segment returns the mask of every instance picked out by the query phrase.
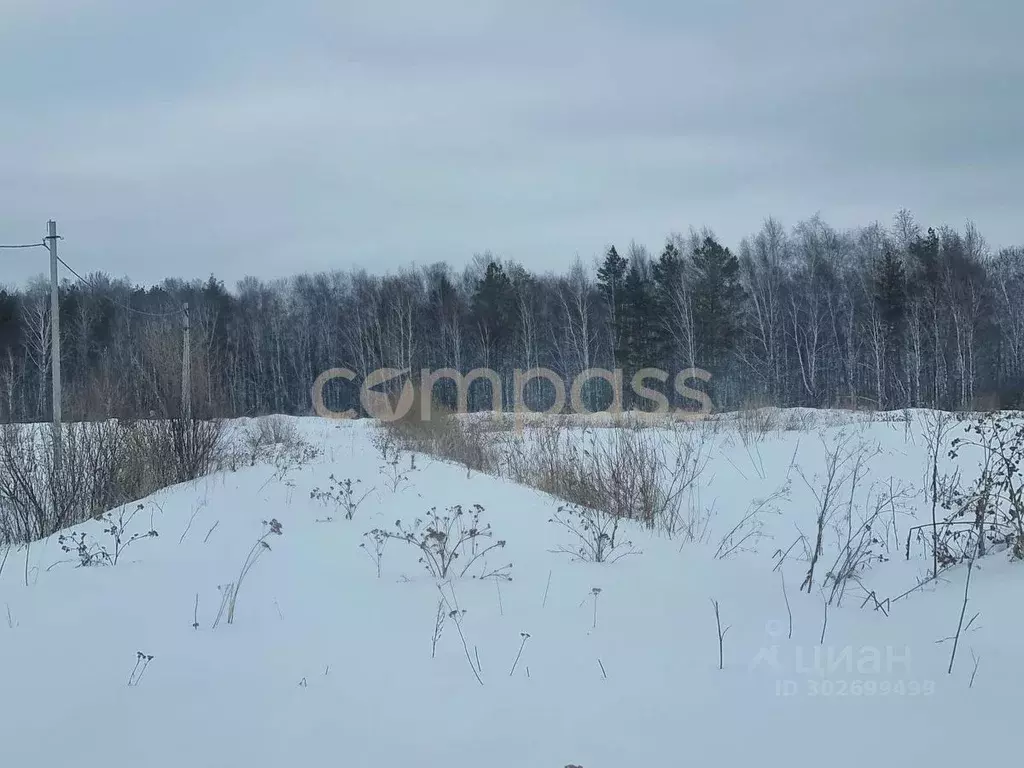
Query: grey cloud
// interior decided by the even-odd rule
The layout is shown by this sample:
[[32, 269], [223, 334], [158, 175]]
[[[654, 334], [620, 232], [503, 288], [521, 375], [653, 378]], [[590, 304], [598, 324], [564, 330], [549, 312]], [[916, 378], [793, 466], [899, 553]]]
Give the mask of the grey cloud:
[[[3, 2], [7, 24], [0, 28], [0, 67], [17, 73], [0, 122], [0, 241], [35, 236], [50, 216], [59, 218], [75, 265], [153, 281], [167, 274], [282, 275], [299, 270], [364, 266], [379, 270], [444, 258], [458, 264], [485, 248], [544, 270], [634, 238], [656, 248], [668, 232], [708, 224], [733, 245], [771, 213], [790, 223], [819, 211], [837, 227], [888, 219], [899, 206], [911, 207], [927, 224], [974, 219], [995, 245], [1023, 240], [1014, 216], [1024, 198], [1017, 181], [1024, 166], [1023, 60], [1014, 37], [1024, 17], [1016, 2], [815, 2], [581, 2], [304, 2], [272, 4], [107, 0]], [[23, 280], [30, 265], [4, 263], [0, 280]], [[52, 58], [35, 37], [45, 28], [61, 43]]]

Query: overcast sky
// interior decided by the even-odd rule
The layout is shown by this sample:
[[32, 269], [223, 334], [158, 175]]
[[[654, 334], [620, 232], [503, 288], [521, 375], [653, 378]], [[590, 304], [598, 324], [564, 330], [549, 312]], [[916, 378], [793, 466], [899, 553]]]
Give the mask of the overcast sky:
[[[485, 249], [544, 272], [635, 239], [657, 250], [668, 233], [708, 225], [731, 247], [772, 214], [790, 225], [817, 212], [839, 228], [882, 220], [907, 206], [926, 224], [976, 222], [993, 246], [1024, 243], [1024, 55], [1021, 51], [1024, 5], [1018, 0], [701, 0], [0, 0], [0, 243], [36, 240], [52, 216], [63, 233], [62, 253], [73, 267], [151, 282], [166, 276], [275, 277], [302, 271], [362, 266], [379, 272], [443, 259], [460, 266]], [[45, 268], [45, 251], [0, 251], [0, 282], [18, 283]]]

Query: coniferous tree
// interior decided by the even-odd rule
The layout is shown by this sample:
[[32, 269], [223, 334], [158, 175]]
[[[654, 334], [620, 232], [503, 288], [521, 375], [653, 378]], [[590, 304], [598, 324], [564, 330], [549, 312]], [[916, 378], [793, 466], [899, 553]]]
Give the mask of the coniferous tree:
[[942, 320], [940, 247], [938, 235], [933, 228], [929, 228], [925, 237], [918, 235], [911, 243], [908, 248], [912, 271], [909, 288], [915, 305], [914, 309], [921, 319], [924, 330], [922, 334], [922, 350], [920, 364], [924, 369], [922, 373], [927, 389], [927, 401], [936, 404], [940, 403], [944, 395], [944, 356], [942, 348], [943, 324]]
[[646, 265], [635, 257], [630, 262], [623, 285], [622, 296], [622, 350], [620, 361], [627, 379], [640, 368], [656, 366], [657, 362], [657, 330], [658, 318], [653, 283]]
[[627, 260], [620, 255], [613, 245], [607, 252], [604, 260], [597, 272], [597, 286], [608, 312], [610, 346], [615, 365], [622, 365], [625, 351], [623, 347], [623, 313], [624, 285], [628, 264]]
[[494, 368], [502, 365], [511, 352], [510, 345], [514, 333], [515, 297], [512, 282], [501, 265], [491, 260], [486, 267], [483, 277], [477, 281], [472, 302], [472, 315], [479, 332], [484, 355], [483, 362], [485, 366]]
[[739, 339], [741, 310], [744, 294], [739, 277], [739, 264], [737, 259], [727, 247], [723, 247], [714, 237], [707, 235], [693, 252], [693, 262], [695, 278], [693, 303], [695, 331], [698, 347], [701, 351], [700, 364], [714, 375], [724, 375], [724, 368], [729, 354]]
[[882, 256], [875, 268], [873, 300], [879, 316], [880, 326], [879, 330], [881, 347], [879, 364], [884, 366], [883, 371], [890, 372], [890, 376], [880, 375], [879, 397], [888, 402], [886, 395], [889, 381], [898, 374], [905, 341], [906, 322], [908, 309], [907, 284], [906, 272], [901, 258], [887, 242], [884, 248]]
[[681, 253], [675, 244], [669, 241], [652, 267], [653, 294], [656, 319], [653, 330], [654, 342], [656, 346], [656, 355], [662, 360], [671, 360], [677, 357], [676, 342], [677, 334], [673, 332], [671, 319], [678, 314], [678, 295], [684, 287], [686, 265]]
[[[361, 270], [323, 272], [270, 281], [248, 279], [227, 288], [221, 281], [167, 279], [149, 287], [87, 271], [88, 264], [74, 264], [89, 279], [60, 285], [65, 416], [68, 420], [177, 414], [181, 398], [181, 303], [190, 306], [192, 404], [195, 415], [232, 417], [272, 412], [311, 413], [311, 383], [322, 371], [348, 367], [358, 379], [333, 382], [324, 396], [331, 410], [360, 409], [358, 378], [380, 367], [470, 370], [490, 366], [500, 377], [507, 398], [514, 369], [539, 365], [565, 377], [566, 387], [583, 369], [621, 367], [624, 375], [649, 366], [671, 373], [693, 365], [710, 370], [714, 408], [731, 408], [756, 399], [783, 406], [877, 401], [884, 407], [1020, 406], [1024, 383], [1024, 263], [1021, 249], [1006, 249], [992, 258], [975, 228], [922, 230], [905, 211], [888, 229], [877, 224], [840, 233], [816, 217], [787, 231], [773, 220], [741, 248], [740, 269], [729, 251], [707, 234], [671, 238], [655, 261], [634, 244], [625, 259], [611, 247], [594, 274], [579, 261], [568, 275], [538, 274], [484, 255], [460, 272], [443, 263], [376, 276]], [[44, 282], [0, 291], [0, 420], [42, 420], [49, 415], [49, 286]], [[469, 408], [491, 408], [486, 382], [471, 387]], [[542, 408], [551, 386], [537, 380], [527, 400]], [[599, 382], [585, 395], [592, 409], [608, 402]], [[437, 390], [454, 403], [454, 384]]]

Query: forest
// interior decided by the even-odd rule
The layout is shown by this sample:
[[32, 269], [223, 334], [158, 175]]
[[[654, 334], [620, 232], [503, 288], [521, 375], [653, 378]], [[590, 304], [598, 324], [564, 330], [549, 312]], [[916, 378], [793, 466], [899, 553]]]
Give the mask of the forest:
[[[95, 271], [63, 278], [60, 295], [64, 419], [77, 420], [178, 415], [182, 406], [182, 305], [189, 304], [191, 390], [194, 415], [206, 417], [311, 413], [311, 384], [323, 370], [342, 366], [364, 375], [380, 367], [498, 371], [506, 398], [511, 396], [513, 371], [545, 367], [568, 380], [591, 368], [620, 369], [626, 377], [645, 367], [672, 373], [695, 366], [711, 373], [707, 388], [716, 409], [764, 406], [967, 409], [1024, 407], [1024, 247], [992, 249], [974, 225], [926, 227], [903, 209], [889, 221], [838, 231], [816, 215], [789, 228], [771, 217], [735, 247], [726, 246], [708, 229], [670, 235], [655, 250], [636, 243], [610, 244], [605, 253], [567, 262], [564, 271], [539, 273], [485, 251], [460, 270], [444, 262], [379, 274], [343, 268], [270, 281], [248, 276], [231, 289], [213, 275], [207, 281], [169, 278], [158, 285], [142, 286]], [[0, 421], [41, 421], [50, 418], [50, 283], [40, 279], [0, 290]], [[358, 408], [358, 386], [341, 383], [328, 394], [331, 409]], [[470, 408], [489, 408], [491, 395], [485, 381], [471, 388]], [[588, 394], [595, 410], [611, 397], [596, 380]], [[535, 382], [534, 408], [550, 395], [544, 382]]]

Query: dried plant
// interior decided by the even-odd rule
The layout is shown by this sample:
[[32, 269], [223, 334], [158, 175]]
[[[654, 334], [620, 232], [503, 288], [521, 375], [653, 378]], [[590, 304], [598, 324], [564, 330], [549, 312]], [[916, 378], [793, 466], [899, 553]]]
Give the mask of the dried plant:
[[572, 505], [560, 505], [550, 521], [570, 533], [574, 543], [554, 550], [586, 562], [611, 563], [629, 555], [641, 554], [639, 550], [635, 549], [631, 541], [624, 539], [620, 536], [620, 527], [623, 521], [622, 517], [600, 510]]
[[[367, 533], [374, 541], [392, 539], [411, 544], [421, 552], [419, 561], [434, 578], [443, 581], [454, 575], [463, 577], [473, 565], [494, 551], [505, 547], [506, 542], [500, 539], [483, 547], [480, 542], [494, 539], [490, 524], [481, 524], [480, 520], [485, 508], [475, 503], [467, 513], [460, 504], [446, 509], [443, 513], [432, 507], [423, 518], [418, 518], [407, 528], [400, 519], [395, 521], [394, 530], [374, 529]], [[492, 570], [485, 569], [477, 578], [494, 578], [511, 580], [510, 571], [512, 567], [510, 563]]]
[[239, 575], [236, 581], [223, 586], [223, 593], [221, 609], [214, 624], [214, 629], [218, 625], [225, 606], [227, 611], [227, 624], [233, 624], [234, 620], [238, 593], [245, 578], [263, 553], [272, 550], [267, 540], [271, 536], [282, 536], [282, 527], [280, 522], [275, 519], [269, 521], [263, 521], [263, 532], [250, 550], [244, 562]]

